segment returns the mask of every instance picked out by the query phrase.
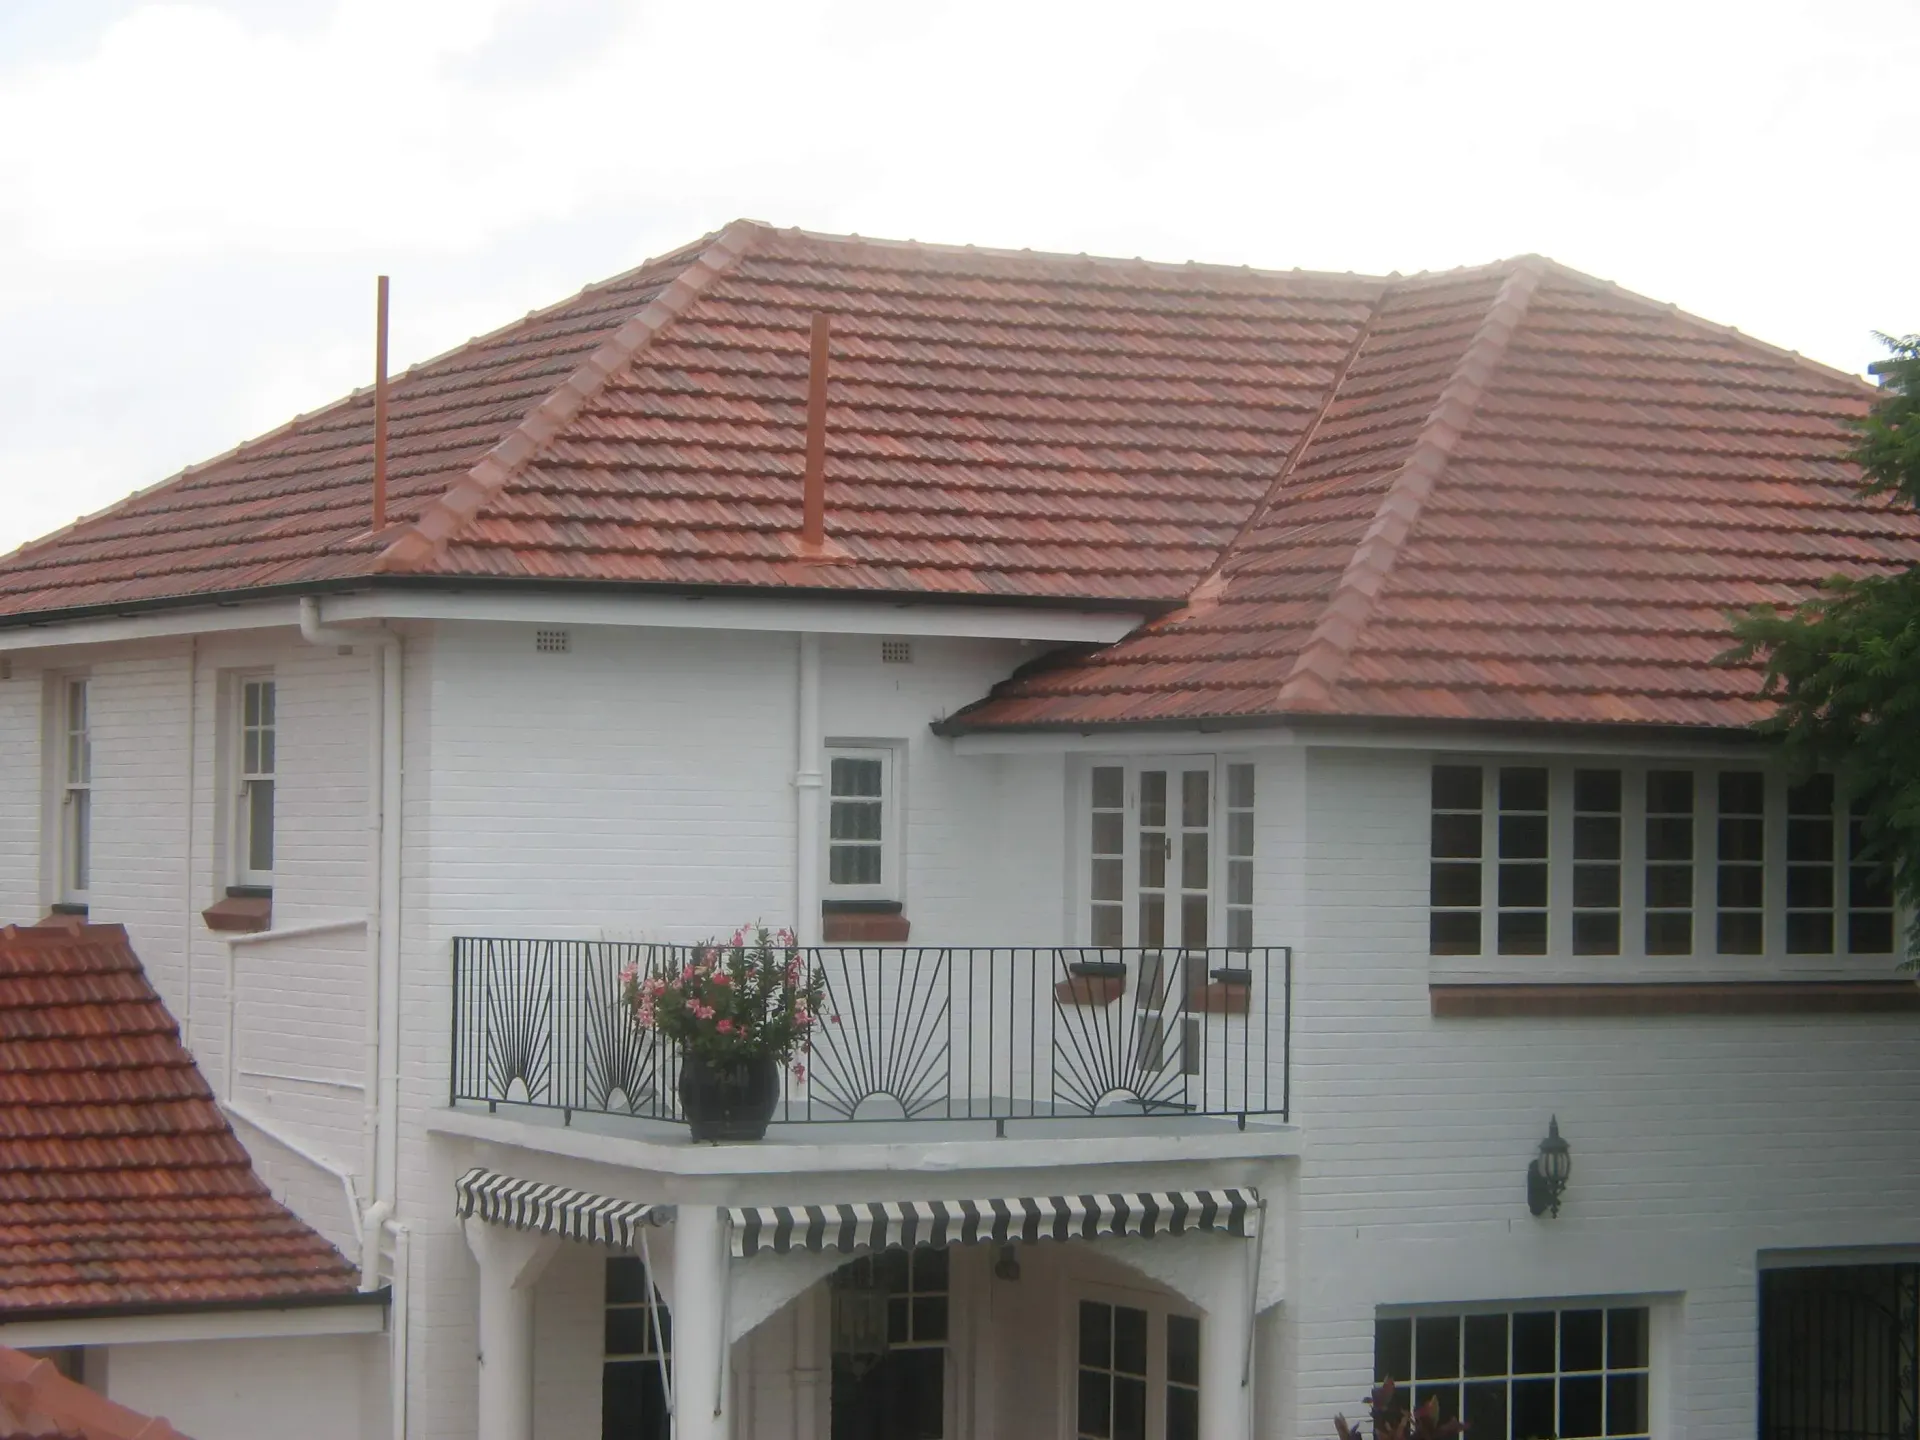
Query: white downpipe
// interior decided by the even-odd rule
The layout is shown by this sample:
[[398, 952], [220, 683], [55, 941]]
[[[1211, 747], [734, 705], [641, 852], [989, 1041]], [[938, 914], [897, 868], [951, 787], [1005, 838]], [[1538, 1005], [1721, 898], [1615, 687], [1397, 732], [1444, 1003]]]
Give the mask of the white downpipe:
[[380, 1061], [377, 1128], [381, 1153], [376, 1156], [375, 1195], [396, 1211], [400, 1142], [399, 1112], [401, 979], [401, 914], [404, 711], [404, 649], [396, 635], [382, 648], [382, 731], [384, 740], [380, 789], [379, 907], [377, 911], [379, 998], [380, 1008], [378, 1042]]
[[390, 1301], [390, 1394], [391, 1414], [389, 1440], [407, 1440], [408, 1420], [408, 1377], [410, 1326], [410, 1266], [411, 1230], [405, 1223], [386, 1220], [383, 1227], [393, 1238], [393, 1289]]
[[377, 1231], [364, 1226], [358, 1190], [353, 1173], [349, 1167], [315, 1150], [281, 1130], [275, 1123], [229, 1096], [220, 1102], [221, 1109], [309, 1164], [336, 1178], [342, 1184], [355, 1237], [364, 1252], [369, 1241], [377, 1246]]
[[187, 1049], [194, 1051], [197, 1039], [194, 1006], [194, 959], [197, 918], [195, 900], [197, 881], [194, 865], [195, 805], [197, 790], [197, 681], [198, 635], [189, 637], [186, 733], [184, 860], [183, 904], [184, 1008], [183, 1025]]
[[821, 944], [821, 796], [823, 779], [820, 767], [822, 758], [820, 635], [810, 632], [798, 636], [798, 709], [796, 725], [796, 765], [794, 783], [796, 795], [796, 831], [795, 932], [802, 947]]

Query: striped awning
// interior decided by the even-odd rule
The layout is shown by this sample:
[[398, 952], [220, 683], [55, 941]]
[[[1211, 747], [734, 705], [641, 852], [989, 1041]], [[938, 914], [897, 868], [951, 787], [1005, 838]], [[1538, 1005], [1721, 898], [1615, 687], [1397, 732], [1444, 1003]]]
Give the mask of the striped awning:
[[1258, 1231], [1260, 1201], [1252, 1187], [1172, 1192], [1133, 1192], [1091, 1195], [733, 1208], [729, 1212], [732, 1254], [744, 1258], [761, 1252], [816, 1251], [851, 1253], [859, 1250], [964, 1243], [990, 1243], [1212, 1232], [1252, 1238]]
[[475, 1166], [456, 1181], [456, 1214], [518, 1229], [558, 1235], [568, 1239], [626, 1249], [635, 1247], [638, 1228], [644, 1225], [659, 1225], [671, 1217], [671, 1207], [614, 1199], [561, 1186], [533, 1182]]

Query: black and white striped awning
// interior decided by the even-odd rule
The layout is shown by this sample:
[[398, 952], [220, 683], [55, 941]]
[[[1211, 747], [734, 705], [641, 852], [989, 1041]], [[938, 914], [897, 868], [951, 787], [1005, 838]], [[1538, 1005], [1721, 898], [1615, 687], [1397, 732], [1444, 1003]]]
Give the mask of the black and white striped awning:
[[475, 1166], [456, 1181], [456, 1214], [518, 1229], [558, 1235], [568, 1239], [626, 1249], [635, 1247], [638, 1228], [644, 1225], [659, 1225], [671, 1216], [671, 1207], [614, 1199], [561, 1186], [532, 1182]]
[[849, 1253], [860, 1250], [965, 1243], [990, 1243], [1212, 1232], [1252, 1239], [1259, 1229], [1259, 1197], [1252, 1187], [1172, 1192], [1136, 1192], [1042, 1197], [734, 1208], [729, 1211], [732, 1252], [736, 1257], [801, 1250]]

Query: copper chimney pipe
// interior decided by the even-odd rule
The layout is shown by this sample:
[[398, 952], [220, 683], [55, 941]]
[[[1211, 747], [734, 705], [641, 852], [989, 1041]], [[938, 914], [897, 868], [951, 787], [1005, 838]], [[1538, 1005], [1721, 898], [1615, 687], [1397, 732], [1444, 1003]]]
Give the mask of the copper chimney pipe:
[[379, 275], [377, 281], [376, 352], [373, 491], [372, 508], [372, 529], [378, 531], [384, 528], [386, 520], [388, 428], [388, 388], [389, 276]]
[[812, 319], [801, 543], [812, 550], [824, 547], [826, 417], [830, 319], [826, 313], [816, 313]]

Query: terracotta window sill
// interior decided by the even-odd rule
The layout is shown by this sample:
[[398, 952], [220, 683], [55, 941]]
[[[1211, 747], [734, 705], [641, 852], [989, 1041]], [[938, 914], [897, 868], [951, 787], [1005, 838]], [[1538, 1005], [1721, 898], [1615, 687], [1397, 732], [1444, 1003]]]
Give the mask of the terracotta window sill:
[[1463, 1017], [1535, 1016], [1542, 1017], [1605, 1017], [1658, 1015], [1737, 1015], [1879, 1013], [1920, 1012], [1920, 984], [1903, 981], [1864, 981], [1738, 982], [1713, 983], [1523, 984], [1431, 984], [1429, 1005], [1434, 1016]]
[[904, 944], [909, 938], [910, 924], [898, 902], [882, 901], [829, 901], [822, 904], [822, 940], [830, 944]]
[[237, 894], [231, 893], [202, 912], [203, 921], [209, 930], [222, 933], [258, 933], [272, 928], [272, 894], [254, 892]]

